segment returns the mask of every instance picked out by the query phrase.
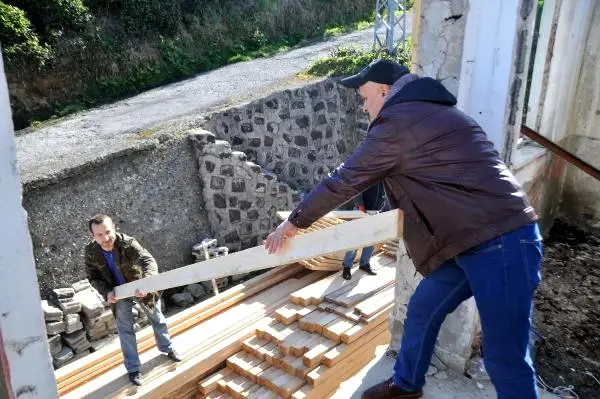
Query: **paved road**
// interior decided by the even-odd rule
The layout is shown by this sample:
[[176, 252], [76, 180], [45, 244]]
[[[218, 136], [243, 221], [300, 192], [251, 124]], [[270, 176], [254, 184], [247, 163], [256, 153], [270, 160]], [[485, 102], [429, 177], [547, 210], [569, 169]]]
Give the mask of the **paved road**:
[[[371, 28], [278, 54], [274, 56], [230, 65], [183, 81], [148, 91], [134, 97], [77, 114], [26, 134], [20, 134], [16, 139], [19, 167], [22, 183], [49, 182], [71, 173], [91, 161], [99, 161], [112, 154], [151, 145], [148, 140], [140, 140], [134, 133], [152, 126], [166, 122], [194, 117], [218, 105], [263, 97], [268, 93], [284, 86], [288, 87], [306, 83], [294, 77], [318, 58], [326, 56], [337, 46], [346, 45], [372, 46], [374, 28]], [[412, 17], [407, 17], [407, 32], [411, 31]]]

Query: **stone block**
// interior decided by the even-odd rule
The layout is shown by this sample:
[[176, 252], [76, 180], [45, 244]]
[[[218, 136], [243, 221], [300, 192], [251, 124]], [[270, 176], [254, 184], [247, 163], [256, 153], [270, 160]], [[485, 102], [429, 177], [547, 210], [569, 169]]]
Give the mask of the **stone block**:
[[92, 287], [89, 281], [90, 280], [85, 279], [77, 282], [73, 283], [71, 287], [72, 287], [76, 294], [77, 292], [83, 291], [87, 289], [92, 289]]
[[189, 293], [196, 299], [198, 299], [206, 295], [206, 291], [202, 285], [197, 283], [195, 284], [191, 284], [187, 286], [184, 288], [184, 292], [188, 292]]
[[111, 331], [110, 331], [104, 327], [99, 329], [95, 328], [91, 329], [87, 331], [87, 336], [89, 340], [94, 341], [99, 340], [111, 334]]
[[63, 348], [62, 340], [60, 334], [58, 334], [52, 336], [48, 338], [48, 340], [51, 356], [56, 356]]
[[65, 331], [65, 325], [64, 321], [60, 320], [62, 321], [52, 322], [46, 323], [46, 327], [47, 333], [48, 335], [52, 335], [59, 334]]
[[78, 313], [81, 311], [82, 307], [80, 303], [71, 299], [68, 301], [64, 301], [62, 300], [57, 304], [62, 311], [66, 314], [73, 314]]
[[52, 290], [50, 295], [55, 298], [58, 299], [64, 299], [73, 297], [76, 291], [72, 288], [58, 288]]
[[174, 294], [171, 298], [171, 302], [180, 307], [186, 307], [192, 305], [194, 301], [194, 298], [191, 293], [187, 292], [182, 292], [180, 293]]
[[83, 325], [80, 319], [80, 318], [79, 314], [69, 314], [65, 316], [65, 333], [70, 334], [82, 329], [83, 329]]
[[86, 336], [85, 331], [81, 330], [78, 331], [70, 334], [63, 334], [63, 340], [66, 345], [72, 349], [74, 349], [84, 345], [87, 340]]
[[69, 362], [73, 357], [74, 355], [73, 351], [69, 348], [67, 347], [63, 347], [63, 348], [58, 354], [53, 357], [53, 363], [55, 368], [59, 368], [63, 366]]
[[45, 320], [46, 321], [50, 322], [51, 321], [61, 321], [63, 318], [63, 312], [58, 308], [51, 304], [46, 300], [42, 300], [41, 305]]
[[77, 292], [73, 298], [74, 301], [78, 302], [81, 306], [81, 310], [85, 316], [91, 319], [92, 318], [100, 316], [104, 310], [103, 298], [96, 290], [90, 287], [91, 288], [80, 290], [82, 291]]
[[80, 316], [79, 314], [68, 314], [67, 316], [66, 314], [64, 320], [67, 325], [71, 324], [75, 324], [80, 322], [81, 321]]

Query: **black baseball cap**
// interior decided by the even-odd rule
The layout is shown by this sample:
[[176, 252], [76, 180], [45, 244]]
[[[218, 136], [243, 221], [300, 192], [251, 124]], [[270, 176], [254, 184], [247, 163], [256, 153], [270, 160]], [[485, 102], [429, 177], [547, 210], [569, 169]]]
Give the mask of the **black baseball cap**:
[[369, 81], [390, 85], [394, 84], [402, 76], [410, 72], [409, 69], [395, 62], [383, 59], [376, 59], [357, 74], [343, 79], [341, 80], [341, 84], [349, 88], [357, 88], [365, 83]]

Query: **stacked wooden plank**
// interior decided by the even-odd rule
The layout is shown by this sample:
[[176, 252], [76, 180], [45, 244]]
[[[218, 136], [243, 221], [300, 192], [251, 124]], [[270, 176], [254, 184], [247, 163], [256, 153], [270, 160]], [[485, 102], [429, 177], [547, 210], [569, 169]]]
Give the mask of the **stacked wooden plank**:
[[397, 256], [399, 245], [399, 240], [393, 240], [386, 242], [381, 245], [381, 250], [388, 255], [393, 257], [396, 258]]
[[326, 398], [337, 389], [340, 383], [358, 371], [374, 356], [375, 346], [388, 343], [390, 338], [387, 326], [387, 319], [393, 305], [393, 281], [395, 261], [386, 255], [379, 255], [373, 259], [372, 265], [378, 269], [378, 276], [370, 276], [358, 271], [349, 282], [337, 274], [325, 277], [291, 294], [288, 301], [275, 311], [273, 320], [257, 328], [255, 334], [243, 341], [241, 349], [227, 359], [226, 366], [198, 382], [197, 398]]

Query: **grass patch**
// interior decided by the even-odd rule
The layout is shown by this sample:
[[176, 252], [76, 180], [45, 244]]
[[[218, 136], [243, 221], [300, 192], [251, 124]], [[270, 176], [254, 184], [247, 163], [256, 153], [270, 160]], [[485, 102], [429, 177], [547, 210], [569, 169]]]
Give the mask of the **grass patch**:
[[346, 76], [354, 74], [361, 70], [374, 60], [380, 58], [392, 60], [408, 67], [410, 66], [411, 42], [408, 38], [404, 50], [398, 51], [396, 55], [390, 55], [383, 51], [369, 51], [354, 47], [341, 47], [334, 49], [328, 57], [317, 60], [306, 70], [299, 75], [300, 78], [308, 78], [326, 76]]

